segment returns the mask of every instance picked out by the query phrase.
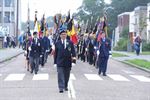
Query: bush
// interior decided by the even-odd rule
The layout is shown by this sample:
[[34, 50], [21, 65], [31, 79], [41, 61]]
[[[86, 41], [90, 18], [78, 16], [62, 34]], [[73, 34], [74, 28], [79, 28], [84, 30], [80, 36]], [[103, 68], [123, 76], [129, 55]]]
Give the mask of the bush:
[[122, 39], [120, 39], [118, 43], [117, 42], [117, 46], [113, 49], [115, 50], [120, 51], [127, 51], [127, 42], [128, 40], [124, 38]]
[[147, 44], [144, 40], [142, 43], [142, 50], [145, 51], [150, 51], [150, 42], [148, 43]]

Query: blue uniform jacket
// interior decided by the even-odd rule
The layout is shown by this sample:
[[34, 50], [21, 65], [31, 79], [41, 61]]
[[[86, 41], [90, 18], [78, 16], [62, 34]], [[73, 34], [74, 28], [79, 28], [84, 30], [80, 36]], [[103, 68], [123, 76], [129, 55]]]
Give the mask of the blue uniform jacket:
[[40, 57], [41, 53], [41, 47], [40, 40], [38, 39], [36, 44], [34, 38], [31, 43], [31, 46], [30, 57], [34, 57], [35, 58]]
[[106, 38], [106, 40], [104, 42], [101, 38], [100, 44], [99, 51], [100, 52], [99, 57], [109, 57], [109, 52], [111, 49], [111, 45], [110, 40]]
[[55, 48], [55, 56], [54, 63], [57, 64], [58, 67], [71, 67], [72, 65], [72, 57], [76, 57], [75, 49], [73, 43], [69, 40], [66, 41], [66, 46], [65, 50], [64, 47], [60, 39], [57, 43], [56, 41]]

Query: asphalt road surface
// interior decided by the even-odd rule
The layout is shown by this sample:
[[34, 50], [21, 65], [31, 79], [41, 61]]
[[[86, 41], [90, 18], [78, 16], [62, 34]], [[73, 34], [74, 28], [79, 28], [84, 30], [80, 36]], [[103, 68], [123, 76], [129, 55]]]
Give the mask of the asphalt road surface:
[[107, 76], [97, 75], [98, 70], [93, 66], [88, 64], [88, 63], [78, 60], [76, 65], [72, 67], [71, 75], [69, 83], [69, 91], [65, 91], [64, 93], [59, 93], [57, 81], [57, 72], [55, 67], [53, 67], [53, 57], [48, 57], [48, 61], [44, 67], [42, 68], [40, 65], [40, 69], [37, 75], [31, 74], [30, 72], [26, 71], [25, 64], [25, 57], [21, 55], [9, 61], [2, 63], [0, 63], [0, 100], [150, 100], [150, 73], [148, 73], [139, 69], [121, 63], [113, 60], [109, 59], [108, 65]]

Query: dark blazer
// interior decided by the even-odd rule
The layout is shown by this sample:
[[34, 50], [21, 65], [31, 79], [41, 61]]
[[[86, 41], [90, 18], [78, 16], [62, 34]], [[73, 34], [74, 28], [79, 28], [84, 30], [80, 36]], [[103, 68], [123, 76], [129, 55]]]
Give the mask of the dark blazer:
[[30, 56], [35, 58], [40, 57], [41, 53], [41, 47], [40, 40], [38, 39], [36, 44], [34, 37], [31, 43], [31, 47]]
[[72, 57], [76, 57], [75, 49], [73, 43], [69, 40], [66, 41], [66, 46], [65, 50], [61, 40], [60, 39], [57, 43], [56, 41], [55, 48], [55, 56], [54, 63], [57, 64], [58, 67], [71, 67], [72, 65]]
[[109, 57], [109, 52], [111, 49], [111, 45], [110, 40], [106, 38], [104, 42], [101, 38], [100, 42], [99, 53], [100, 51], [99, 57]]

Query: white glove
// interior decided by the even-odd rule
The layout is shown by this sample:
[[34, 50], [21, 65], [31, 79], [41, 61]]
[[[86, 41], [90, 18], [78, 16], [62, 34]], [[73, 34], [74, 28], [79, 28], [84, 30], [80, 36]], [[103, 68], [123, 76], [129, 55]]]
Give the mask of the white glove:
[[72, 66], [75, 66], [77, 64], [73, 63], [72, 62]]
[[57, 66], [57, 64], [54, 64], [54, 68], [58, 67]]
[[38, 43], [38, 46], [40, 46], [40, 43]]
[[88, 51], [87, 47], [85, 50]]
[[42, 55], [39, 56], [42, 57]]
[[97, 55], [101, 54], [100, 53], [98, 49], [97, 51]]
[[52, 50], [55, 50], [55, 45], [52, 45]]
[[23, 52], [26, 54], [27, 54], [27, 51]]
[[49, 50], [46, 50], [46, 52], [49, 52]]
[[113, 55], [109, 55], [110, 59], [112, 56]]
[[31, 47], [28, 47], [28, 50], [31, 51]]

